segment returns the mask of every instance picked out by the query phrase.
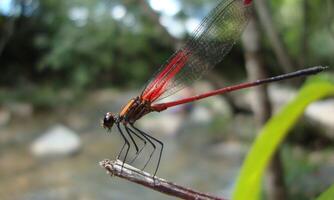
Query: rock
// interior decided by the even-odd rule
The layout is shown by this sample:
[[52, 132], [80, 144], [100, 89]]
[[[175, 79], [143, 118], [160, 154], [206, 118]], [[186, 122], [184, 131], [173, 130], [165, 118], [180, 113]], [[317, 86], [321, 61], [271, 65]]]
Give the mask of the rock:
[[307, 117], [308, 117], [312, 120], [319, 123], [323, 126], [324, 126], [326, 131], [325, 131], [329, 137], [334, 138], [334, 114], [333, 116], [334, 110], [334, 100], [323, 100], [325, 101], [320, 101], [313, 103], [307, 108], [305, 113]]
[[334, 100], [323, 100], [325, 101], [321, 101], [313, 103], [307, 108], [306, 113], [307, 116], [313, 118], [313, 119], [318, 121], [323, 124], [334, 129], [334, 114], [333, 116], [334, 110]]
[[74, 132], [68, 128], [64, 126], [60, 125], [56, 125], [48, 130], [48, 131], [41, 136], [35, 140], [31, 146], [31, 151], [34, 155], [39, 157], [52, 156], [62, 156], [71, 155], [79, 151], [81, 144], [81, 142], [79, 136]]

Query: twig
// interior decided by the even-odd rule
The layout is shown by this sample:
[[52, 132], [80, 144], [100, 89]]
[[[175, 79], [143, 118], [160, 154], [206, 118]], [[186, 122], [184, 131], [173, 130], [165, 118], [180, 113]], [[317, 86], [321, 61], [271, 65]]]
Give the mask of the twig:
[[106, 169], [108, 174], [112, 176], [116, 176], [144, 186], [162, 193], [176, 197], [184, 199], [208, 200], [224, 200], [224, 198], [220, 198], [216, 197], [206, 194], [195, 191], [175, 184], [155, 176], [154, 178], [148, 173], [138, 169], [130, 165], [124, 163], [123, 170], [122, 167], [123, 162], [119, 160], [113, 161], [108, 160], [104, 160], [100, 162], [101, 166]]

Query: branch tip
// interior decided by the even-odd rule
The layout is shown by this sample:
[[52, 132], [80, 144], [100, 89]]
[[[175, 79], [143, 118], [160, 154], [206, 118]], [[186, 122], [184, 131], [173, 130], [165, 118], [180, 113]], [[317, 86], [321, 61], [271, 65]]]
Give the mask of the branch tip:
[[146, 187], [168, 195], [184, 199], [210, 200], [223, 200], [223, 198], [216, 197], [203, 193], [190, 189], [178, 185], [155, 176], [155, 177], [148, 173], [138, 169], [119, 160], [113, 161], [106, 159], [98, 163], [99, 165], [105, 169], [110, 176], [116, 176], [141, 185]]

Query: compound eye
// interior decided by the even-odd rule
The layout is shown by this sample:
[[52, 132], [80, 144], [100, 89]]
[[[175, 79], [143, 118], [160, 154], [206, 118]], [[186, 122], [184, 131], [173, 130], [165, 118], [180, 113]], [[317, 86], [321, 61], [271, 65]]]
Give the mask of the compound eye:
[[103, 119], [103, 124], [102, 124], [104, 128], [109, 129], [111, 129], [113, 126], [115, 122], [115, 119], [113, 115], [111, 115], [113, 114], [109, 112], [107, 113], [106, 113]]

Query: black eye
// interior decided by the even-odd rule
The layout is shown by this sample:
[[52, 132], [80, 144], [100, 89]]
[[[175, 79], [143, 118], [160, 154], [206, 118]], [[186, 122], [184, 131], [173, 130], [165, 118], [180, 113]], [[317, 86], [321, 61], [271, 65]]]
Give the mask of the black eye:
[[115, 120], [112, 114], [111, 113], [107, 113], [104, 117], [103, 122], [103, 126], [104, 128], [111, 129], [115, 121]]

